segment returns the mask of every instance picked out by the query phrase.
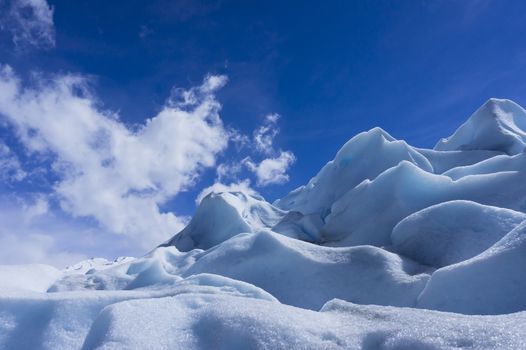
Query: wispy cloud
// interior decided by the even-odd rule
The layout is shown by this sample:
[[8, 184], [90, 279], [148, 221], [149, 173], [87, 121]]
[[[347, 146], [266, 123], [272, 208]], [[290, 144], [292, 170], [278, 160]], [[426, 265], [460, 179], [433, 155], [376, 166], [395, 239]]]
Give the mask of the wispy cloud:
[[29, 47], [45, 49], [55, 47], [55, 29], [53, 19], [53, 7], [48, 4], [45, 0], [7, 0], [5, 4], [1, 4], [3, 15], [0, 15], [0, 28], [11, 33], [13, 42], [17, 48], [24, 49]]
[[274, 146], [274, 140], [279, 132], [277, 124], [280, 117], [278, 114], [270, 114], [265, 116], [263, 124], [254, 131], [253, 136], [253, 144], [256, 151], [267, 157], [257, 163], [251, 157], [247, 157], [241, 162], [257, 177], [257, 186], [265, 186], [273, 184], [281, 184], [287, 182], [289, 179], [287, 172], [290, 167], [295, 161], [295, 155], [290, 151], [284, 151], [280, 149], [276, 150]]
[[253, 134], [254, 145], [256, 149], [260, 152], [264, 154], [272, 154], [273, 150], [273, 142], [276, 135], [278, 134], [279, 130], [277, 127], [277, 122], [279, 118], [279, 114], [270, 114], [265, 117], [263, 125], [262, 125], [255, 130]]
[[19, 160], [17, 156], [11, 151], [11, 149], [0, 140], [0, 181], [5, 183], [16, 182], [23, 180], [28, 174], [23, 170]]
[[246, 158], [243, 163], [247, 166], [248, 169], [254, 173], [257, 179], [257, 186], [265, 186], [273, 184], [281, 184], [287, 182], [289, 179], [287, 172], [289, 168], [295, 161], [295, 157], [293, 153], [289, 151], [280, 151], [279, 155], [275, 157], [265, 159], [258, 163], [256, 163], [250, 158]]
[[206, 193], [230, 190], [244, 192], [248, 194], [254, 194], [257, 192], [250, 187], [252, 181], [239, 175], [247, 175], [243, 168], [247, 170], [256, 178], [256, 186], [263, 187], [278, 184], [283, 184], [289, 180], [288, 171], [296, 159], [295, 155], [290, 151], [285, 151], [275, 147], [275, 138], [278, 134], [280, 130], [277, 124], [280, 118], [279, 114], [273, 113], [265, 116], [262, 124], [255, 129], [250, 137], [236, 130], [230, 129], [230, 141], [235, 144], [239, 155], [243, 148], [247, 154], [244, 158], [240, 158], [219, 164], [216, 168], [216, 176], [215, 183], [201, 192], [196, 201], [198, 204]]

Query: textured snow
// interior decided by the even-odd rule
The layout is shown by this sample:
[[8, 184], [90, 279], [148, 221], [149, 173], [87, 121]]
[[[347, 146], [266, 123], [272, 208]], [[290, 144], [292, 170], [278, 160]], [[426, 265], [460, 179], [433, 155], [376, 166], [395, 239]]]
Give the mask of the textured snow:
[[262, 232], [255, 234], [240, 235], [218, 246], [201, 257], [182, 275], [185, 276], [197, 273], [213, 273], [248, 282], [269, 292], [283, 303], [310, 309], [318, 309], [327, 301], [334, 298], [340, 298], [358, 303], [405, 306], [414, 306], [418, 295], [424, 287], [429, 275], [425, 274], [426, 268], [409, 260], [375, 247], [366, 246], [335, 249], [319, 246], [285, 237], [271, 232]]
[[429, 277], [429, 268], [384, 250], [369, 246], [342, 248], [323, 247], [294, 239], [269, 231], [264, 232], [241, 234], [206, 251], [195, 250], [183, 254], [172, 247], [161, 247], [146, 257], [133, 262], [83, 276], [69, 275], [55, 283], [50, 291], [67, 291], [87, 289], [135, 289], [150, 286], [175, 285], [183, 278], [203, 273], [219, 275], [246, 282], [267, 291], [283, 303], [295, 306], [317, 310], [325, 303], [334, 298], [340, 298], [358, 303], [405, 306], [414, 306]]
[[526, 310], [526, 222], [523, 222], [494, 245], [480, 254], [470, 259], [437, 270], [432, 276], [428, 284], [419, 299], [419, 306], [431, 309], [460, 312], [467, 314], [502, 314]]
[[204, 198], [186, 228], [142, 257], [110, 260], [93, 258], [61, 270], [43, 265], [0, 266], [0, 349], [417, 349], [526, 349], [526, 114], [523, 108], [508, 100], [492, 99], [477, 110], [451, 137], [441, 140], [433, 150], [414, 148], [377, 127], [352, 138], [310, 182], [271, 204], [253, 192], [213, 192]]
[[431, 206], [408, 216], [398, 223], [393, 230], [391, 237], [394, 249], [399, 253], [423, 264], [439, 267], [450, 265], [473, 257], [486, 250], [526, 219], [526, 214], [507, 209], [482, 205], [474, 202], [466, 201], [451, 201]]
[[[181, 281], [174, 287], [160, 289], [150, 288], [135, 290], [45, 293], [17, 292], [0, 293], [0, 348], [5, 349], [80, 349], [95, 320], [103, 309], [109, 305], [132, 299], [151, 299], [190, 293], [194, 295], [204, 294], [208, 295], [219, 294], [223, 296], [231, 295], [241, 298], [254, 298], [264, 300], [270, 303], [278, 303], [271, 295], [251, 285], [238, 281], [231, 280], [225, 277], [213, 275], [197, 275]], [[146, 323], [142, 321], [137, 325], [144, 331], [157, 327], [154, 323]], [[141, 317], [146, 317], [150, 312], [145, 309]], [[153, 339], [144, 339], [150, 343]]]
[[[174, 298], [135, 300], [115, 304], [103, 310], [95, 322], [84, 344], [84, 349], [140, 349], [144, 348], [163, 349], [340, 349], [451, 349], [466, 348], [489, 349], [517, 349], [526, 347], [524, 336], [526, 332], [526, 313], [501, 316], [467, 316], [421, 310], [385, 307], [361, 306], [337, 300], [330, 302], [319, 312], [311, 311], [255, 299], [213, 295], [180, 295]], [[144, 327], [144, 324], [157, 324], [154, 328]]]

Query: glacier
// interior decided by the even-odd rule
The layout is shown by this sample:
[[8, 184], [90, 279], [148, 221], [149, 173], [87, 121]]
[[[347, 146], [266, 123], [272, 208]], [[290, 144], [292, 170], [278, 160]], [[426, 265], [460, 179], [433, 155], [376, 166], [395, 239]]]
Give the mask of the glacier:
[[125, 257], [110, 261], [96, 257], [61, 270], [45, 265], [0, 266], [0, 349], [445, 349], [526, 349], [526, 111], [511, 100], [490, 99], [470, 116], [450, 137], [439, 140], [433, 150], [414, 147], [377, 127], [352, 137], [308, 183], [271, 203], [255, 193], [233, 192], [212, 192], [202, 199], [187, 227], [140, 258]]

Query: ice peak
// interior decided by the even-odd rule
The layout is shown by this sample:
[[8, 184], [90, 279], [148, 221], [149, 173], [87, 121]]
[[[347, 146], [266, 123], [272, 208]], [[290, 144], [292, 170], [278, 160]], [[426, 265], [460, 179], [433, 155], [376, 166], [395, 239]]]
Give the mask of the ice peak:
[[381, 128], [377, 127], [359, 134], [350, 139], [337, 153], [334, 159], [328, 163], [316, 176], [311, 179], [307, 185], [292, 192], [274, 203], [279, 207], [286, 210], [294, 210], [305, 214], [320, 213], [323, 218], [328, 214], [333, 203], [350, 190], [366, 179], [373, 179], [386, 170], [397, 165], [402, 161], [408, 161], [425, 170], [432, 172], [434, 168], [425, 157], [404, 141], [396, 139]]
[[526, 147], [526, 111], [519, 105], [511, 100], [491, 98], [486, 102], [463, 124], [458, 128], [452, 136], [440, 140], [435, 147], [435, 150], [443, 151], [464, 150], [480, 150], [499, 151], [511, 155], [517, 154], [523, 152]]
[[180, 251], [187, 251], [195, 248], [208, 249], [238, 234], [254, 232], [273, 226], [286, 214], [270, 204], [260, 197], [256, 197], [240, 191], [232, 192], [224, 191], [222, 192], [212, 192], [203, 198], [188, 226], [187, 226], [162, 246], [175, 245]]

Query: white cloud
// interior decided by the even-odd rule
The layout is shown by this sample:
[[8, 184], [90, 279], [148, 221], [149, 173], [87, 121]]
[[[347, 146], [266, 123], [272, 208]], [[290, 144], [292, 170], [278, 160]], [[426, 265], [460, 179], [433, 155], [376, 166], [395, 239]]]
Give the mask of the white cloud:
[[266, 186], [272, 184], [281, 184], [286, 182], [290, 179], [287, 173], [288, 168], [295, 162], [295, 157], [293, 153], [289, 151], [280, 151], [279, 156], [265, 159], [259, 163], [253, 162], [250, 158], [246, 158], [243, 162], [248, 168], [251, 171], [256, 175], [258, 186]]
[[260, 196], [257, 192], [250, 187], [250, 181], [247, 179], [236, 183], [232, 183], [227, 185], [219, 182], [215, 182], [212, 186], [207, 187], [200, 192], [196, 199], [196, 204], [199, 204], [205, 196], [206, 197], [209, 193], [232, 192], [242, 192], [254, 196]]
[[270, 114], [265, 117], [264, 123], [254, 131], [253, 136], [255, 149], [264, 154], [273, 154], [273, 143], [275, 136], [279, 133], [279, 129], [277, 128], [276, 124], [279, 118], [279, 114]]
[[279, 132], [277, 125], [280, 116], [276, 113], [265, 116], [264, 123], [253, 132], [253, 144], [256, 151], [268, 157], [258, 163], [254, 162], [251, 157], [246, 157], [242, 162], [249, 170], [255, 174], [258, 186], [265, 186], [273, 184], [281, 184], [287, 182], [289, 179], [287, 172], [290, 167], [295, 161], [295, 155], [290, 151], [276, 150], [274, 146], [274, 139]]
[[40, 217], [49, 213], [49, 204], [47, 200], [44, 195], [40, 195], [35, 197], [33, 203], [28, 203], [23, 202], [21, 208], [22, 208], [24, 223], [28, 224], [32, 222], [36, 218]]
[[158, 114], [141, 125], [131, 128], [120, 121], [118, 115], [100, 109], [89, 92], [86, 80], [80, 76], [65, 75], [46, 80], [40, 78], [33, 88], [25, 88], [10, 67], [4, 66], [0, 72], [0, 112], [15, 129], [18, 137], [29, 153], [49, 154], [53, 161], [52, 169], [61, 180], [53, 188], [63, 210], [75, 216], [93, 217], [109, 231], [130, 236], [146, 249], [161, 242], [182, 228], [187, 220], [168, 212], [161, 212], [159, 206], [180, 192], [192, 186], [202, 170], [215, 164], [216, 156], [226, 148], [228, 141], [228, 133], [224, 128], [219, 115], [220, 104], [215, 100], [214, 92], [226, 83], [225, 76], [208, 76], [201, 86], [187, 90], [175, 89], [167, 103]]
[[11, 149], [0, 140], [0, 181], [5, 182], [15, 182], [23, 180], [28, 174], [22, 169], [20, 162], [18, 158], [11, 150]]
[[53, 236], [37, 233], [24, 235], [1, 232], [0, 239], [0, 262], [3, 264], [19, 264], [42, 263], [52, 265], [58, 268], [63, 268], [88, 258], [85, 255], [77, 253], [71, 253], [58, 248], [56, 240]]
[[[0, 264], [45, 263], [61, 268], [87, 258], [84, 254], [69, 251], [65, 247], [64, 223], [60, 223], [48, 210], [48, 202], [40, 196], [36, 196], [33, 200], [23, 200], [17, 196], [8, 198], [0, 197]], [[77, 234], [81, 233], [79, 227], [67, 225], [68, 229], [75, 230]], [[60, 245], [56, 243], [59, 236], [61, 240]], [[76, 240], [83, 241], [75, 236]]]
[[245, 147], [250, 143], [250, 138], [246, 135], [233, 128], [228, 129], [229, 135], [229, 139], [231, 143], [233, 143], [236, 148], [237, 151], [239, 151]]
[[242, 168], [241, 164], [239, 163], [220, 163], [216, 168], [216, 182], [223, 182], [228, 179], [235, 179], [237, 175], [241, 172]]
[[123, 235], [112, 235], [102, 229], [95, 227], [90, 223], [68, 217], [58, 210], [53, 209], [53, 205], [49, 203], [46, 197], [42, 194], [24, 195], [26, 196], [0, 194], [0, 264], [46, 263], [61, 268], [91, 257], [104, 257], [112, 259], [119, 255], [142, 254], [144, 250], [134, 245]]
[[17, 47], [22, 48], [28, 46], [42, 48], [55, 47], [55, 32], [53, 18], [53, 7], [48, 4], [45, 0], [13, 0], [7, 2], [7, 8], [3, 8], [5, 14], [0, 17], [1, 28], [10, 32], [14, 43]]

